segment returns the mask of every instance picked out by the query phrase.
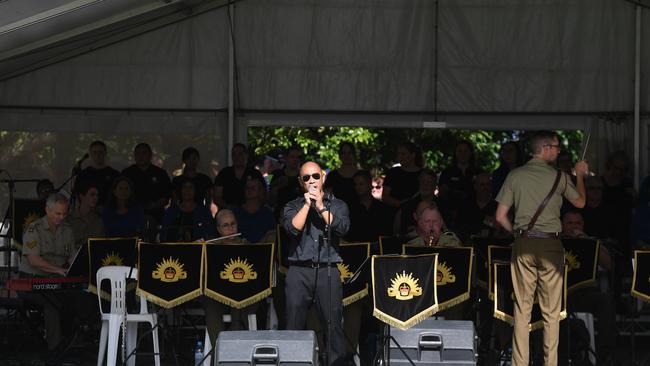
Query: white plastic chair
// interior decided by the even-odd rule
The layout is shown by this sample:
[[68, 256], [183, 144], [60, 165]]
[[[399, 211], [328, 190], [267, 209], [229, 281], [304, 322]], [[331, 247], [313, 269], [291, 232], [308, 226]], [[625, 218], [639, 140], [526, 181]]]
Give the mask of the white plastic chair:
[[[137, 278], [137, 269], [125, 266], [104, 266], [99, 269], [96, 275], [99, 304], [102, 321], [97, 365], [102, 366], [108, 344], [107, 365], [112, 366], [116, 365], [120, 332], [126, 309], [126, 282], [127, 276], [131, 279]], [[147, 301], [140, 296], [140, 313], [126, 314], [126, 351], [127, 357], [135, 348], [137, 337], [137, 324], [143, 322], [150, 324], [153, 330], [152, 334], [153, 340], [153, 349], [156, 366], [160, 366], [159, 345], [157, 323], [157, 314], [148, 312]], [[102, 307], [102, 300], [99, 296], [99, 291], [103, 280], [111, 280], [111, 290], [110, 311], [105, 313]], [[135, 354], [128, 359], [127, 365], [135, 366]]]

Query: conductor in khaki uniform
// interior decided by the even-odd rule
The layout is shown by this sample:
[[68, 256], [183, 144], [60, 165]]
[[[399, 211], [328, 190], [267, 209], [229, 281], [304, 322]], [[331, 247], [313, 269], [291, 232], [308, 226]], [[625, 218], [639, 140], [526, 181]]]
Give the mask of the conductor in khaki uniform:
[[[57, 277], [64, 276], [69, 263], [73, 255], [74, 238], [72, 228], [64, 222], [68, 209], [68, 199], [60, 193], [53, 193], [48, 196], [45, 209], [46, 215], [30, 224], [23, 235], [23, 242], [22, 257], [19, 269], [21, 277]], [[64, 301], [65, 297], [59, 293], [31, 293], [27, 292], [18, 294], [43, 308], [44, 319], [48, 349], [53, 350], [60, 345], [63, 339], [62, 328], [63, 312], [65, 308]]]
[[[530, 145], [533, 156], [525, 165], [510, 172], [496, 199], [498, 203], [495, 220], [508, 231], [513, 232], [515, 239], [512, 250], [511, 265], [512, 280], [515, 295], [514, 312], [514, 326], [512, 350], [512, 365], [517, 366], [529, 365], [529, 331], [528, 327], [535, 295], [537, 294], [544, 321], [544, 357], [546, 366], [557, 366], [557, 355], [563, 282], [564, 251], [560, 237], [562, 229], [560, 218], [560, 210], [563, 196], [576, 207], [583, 208], [585, 200], [584, 176], [588, 169], [587, 163], [583, 161], [576, 162], [575, 169], [577, 180], [575, 186], [565, 173], [560, 173], [558, 183], [549, 197], [558, 175], [556, 168], [549, 165], [555, 161], [560, 151], [560, 147], [557, 135], [551, 132], [539, 132], [531, 138]], [[508, 217], [508, 210], [515, 206], [514, 226]]]

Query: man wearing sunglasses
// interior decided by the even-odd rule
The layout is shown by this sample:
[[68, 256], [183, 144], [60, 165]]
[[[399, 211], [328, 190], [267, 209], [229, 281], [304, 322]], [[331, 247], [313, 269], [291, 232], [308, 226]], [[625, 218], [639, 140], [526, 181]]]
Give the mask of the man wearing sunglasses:
[[[340, 280], [340, 274], [336, 266], [342, 260], [338, 252], [340, 238], [347, 233], [349, 226], [349, 214], [347, 205], [341, 200], [329, 195], [326, 197], [322, 189], [325, 178], [322, 170], [319, 165], [313, 162], [307, 162], [300, 167], [299, 182], [305, 194], [287, 203], [283, 210], [282, 223], [290, 238], [288, 259], [289, 267], [285, 284], [287, 329], [294, 330], [305, 329], [308, 310], [314, 303], [324, 330], [331, 329], [331, 352], [328, 363], [336, 365], [344, 363], [345, 353], [345, 339], [342, 326], [342, 286]], [[332, 241], [328, 243], [328, 229]]]

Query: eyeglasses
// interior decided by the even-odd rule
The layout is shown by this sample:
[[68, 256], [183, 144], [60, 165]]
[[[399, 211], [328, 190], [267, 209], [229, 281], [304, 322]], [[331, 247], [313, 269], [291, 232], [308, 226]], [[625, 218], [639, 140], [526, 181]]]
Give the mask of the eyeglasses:
[[233, 228], [237, 226], [237, 223], [235, 222], [230, 222], [228, 223], [224, 223], [219, 225], [220, 227], [225, 228]]
[[319, 173], [314, 173], [310, 175], [307, 174], [302, 176], [302, 178], [303, 182], [307, 182], [312, 178], [316, 180], [318, 180], [321, 178], [321, 174]]
[[382, 188], [382, 185], [372, 185], [373, 190], [374, 189], [378, 189], [377, 190]]
[[561, 149], [559, 144], [546, 144], [548, 145], [544, 145], [546, 146], [558, 149], [559, 152]]

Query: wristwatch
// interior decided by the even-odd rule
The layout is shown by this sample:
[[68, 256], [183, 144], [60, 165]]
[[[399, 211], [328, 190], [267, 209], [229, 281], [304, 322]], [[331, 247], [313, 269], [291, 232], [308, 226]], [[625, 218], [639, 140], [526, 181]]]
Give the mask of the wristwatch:
[[322, 207], [324, 208], [318, 210], [318, 213], [321, 214], [326, 211], [327, 211], [329, 210], [325, 207]]

